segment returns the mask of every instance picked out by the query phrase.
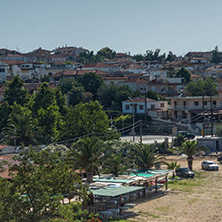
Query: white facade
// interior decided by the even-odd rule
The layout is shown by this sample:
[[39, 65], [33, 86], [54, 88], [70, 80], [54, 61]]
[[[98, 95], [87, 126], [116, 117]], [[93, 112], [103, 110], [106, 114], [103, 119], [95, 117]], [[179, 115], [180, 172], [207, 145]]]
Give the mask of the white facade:
[[5, 82], [6, 81], [7, 69], [7, 65], [5, 64], [0, 64], [0, 82]]

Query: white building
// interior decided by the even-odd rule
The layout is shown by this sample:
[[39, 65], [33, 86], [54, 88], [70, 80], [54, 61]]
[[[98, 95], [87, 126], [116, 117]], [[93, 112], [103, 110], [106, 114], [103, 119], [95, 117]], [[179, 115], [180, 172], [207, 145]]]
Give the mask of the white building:
[[6, 81], [7, 69], [7, 65], [5, 64], [0, 63], [0, 82], [5, 82]]
[[132, 114], [133, 112], [136, 114], [145, 114], [145, 112], [153, 118], [168, 118], [168, 105], [167, 101], [157, 101], [152, 99], [146, 98], [146, 100], [142, 97], [137, 97], [123, 101], [122, 102], [122, 108], [123, 114]]

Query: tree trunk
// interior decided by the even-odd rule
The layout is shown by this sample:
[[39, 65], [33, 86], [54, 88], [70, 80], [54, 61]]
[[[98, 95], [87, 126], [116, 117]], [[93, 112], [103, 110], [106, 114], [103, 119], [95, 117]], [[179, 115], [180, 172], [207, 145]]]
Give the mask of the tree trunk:
[[173, 170], [173, 175], [172, 177], [174, 180], [175, 176], [175, 172]]
[[93, 172], [90, 171], [90, 172], [87, 171], [86, 173], [87, 183], [92, 183], [93, 181]]
[[189, 169], [192, 171], [192, 167], [193, 159], [192, 157], [188, 157], [187, 160]]

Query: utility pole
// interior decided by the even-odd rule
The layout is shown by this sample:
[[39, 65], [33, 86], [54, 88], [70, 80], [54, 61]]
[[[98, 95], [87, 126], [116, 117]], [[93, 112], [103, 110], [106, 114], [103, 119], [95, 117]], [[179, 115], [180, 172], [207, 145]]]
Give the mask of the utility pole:
[[205, 131], [204, 133], [205, 128], [203, 127], [205, 127], [204, 123], [205, 125], [204, 120], [205, 122], [204, 109], [204, 94], [202, 97], [202, 102], [203, 112], [202, 110], [203, 114], [203, 119], [202, 126], [203, 130], [202, 128], [203, 132], [202, 130], [202, 135], [204, 138], [205, 134]]
[[145, 114], [145, 122], [146, 124], [146, 120], [147, 116], [146, 118], [147, 112], [146, 113], [147, 109], [147, 105], [146, 94], [146, 86], [145, 89], [145, 97], [144, 95], [145, 99], [145, 105], [144, 103], [145, 107], [145, 110], [144, 108]]
[[132, 102], [132, 106], [133, 120], [133, 142], [135, 142], [135, 125], [134, 127], [135, 119], [135, 114], [134, 116], [135, 109], [134, 102], [132, 98], [128, 97]]
[[142, 144], [142, 121], [140, 119], [140, 144]]
[[213, 108], [212, 99], [212, 95], [210, 96], [211, 110], [211, 136], [213, 136]]

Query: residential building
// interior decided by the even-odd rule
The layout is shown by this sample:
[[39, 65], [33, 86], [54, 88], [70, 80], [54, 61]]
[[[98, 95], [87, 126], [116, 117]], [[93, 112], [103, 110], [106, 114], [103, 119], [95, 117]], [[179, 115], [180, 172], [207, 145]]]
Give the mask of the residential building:
[[0, 63], [0, 82], [5, 82], [6, 81], [7, 71], [7, 65], [2, 63]]
[[122, 102], [122, 110], [123, 114], [127, 114], [131, 113], [132, 115], [133, 111], [135, 114], [145, 114], [145, 112], [153, 118], [158, 118], [167, 119], [168, 117], [168, 105], [167, 101], [157, 101], [152, 99], [140, 97], [137, 97], [123, 101]]
[[203, 96], [198, 96], [196, 97], [171, 97], [169, 98], [171, 102], [171, 106], [169, 109], [170, 113], [170, 117], [174, 120], [181, 121], [187, 123], [191, 123], [202, 122], [203, 120], [203, 115], [205, 119], [212, 115], [211, 114], [211, 106], [214, 117], [218, 119], [222, 113], [222, 102], [220, 98], [215, 96], [211, 98], [211, 97], [207, 96], [201, 97]]

